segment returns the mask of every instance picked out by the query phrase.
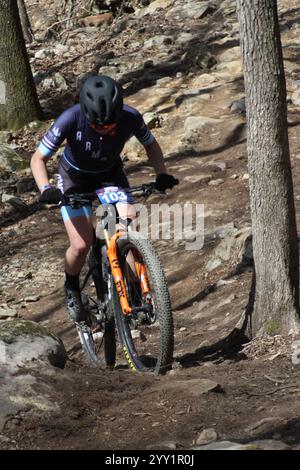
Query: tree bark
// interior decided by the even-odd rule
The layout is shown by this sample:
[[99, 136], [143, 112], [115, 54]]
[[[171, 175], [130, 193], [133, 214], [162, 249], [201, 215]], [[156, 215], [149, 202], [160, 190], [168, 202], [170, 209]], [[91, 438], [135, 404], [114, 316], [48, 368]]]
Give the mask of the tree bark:
[[26, 6], [24, 0], [17, 0], [17, 1], [19, 12], [22, 28], [25, 40], [27, 43], [31, 43], [33, 39], [33, 35], [32, 32], [29, 18], [27, 13]]
[[5, 87], [5, 104], [2, 99], [0, 102], [0, 129], [17, 129], [29, 122], [41, 118], [41, 111], [28, 58], [20, 21], [17, 4], [17, 0], [0, 0], [0, 79], [1, 85]]
[[252, 317], [252, 336], [264, 334], [286, 334], [298, 328], [299, 310], [299, 256], [289, 149], [287, 120], [286, 89], [276, 0], [237, 0], [237, 8], [244, 65], [245, 88], [247, 111], [248, 136], [247, 141], [250, 193], [250, 201], [253, 232], [253, 247], [256, 278], [255, 299]]

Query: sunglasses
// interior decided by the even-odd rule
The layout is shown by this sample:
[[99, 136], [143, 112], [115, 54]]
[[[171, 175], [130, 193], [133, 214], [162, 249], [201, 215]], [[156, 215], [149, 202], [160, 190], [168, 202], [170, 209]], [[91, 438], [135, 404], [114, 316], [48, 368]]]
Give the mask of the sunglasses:
[[102, 130], [106, 130], [110, 131], [116, 128], [117, 124], [118, 123], [106, 124], [100, 125], [93, 123], [89, 122], [89, 124], [93, 129], [101, 131]]

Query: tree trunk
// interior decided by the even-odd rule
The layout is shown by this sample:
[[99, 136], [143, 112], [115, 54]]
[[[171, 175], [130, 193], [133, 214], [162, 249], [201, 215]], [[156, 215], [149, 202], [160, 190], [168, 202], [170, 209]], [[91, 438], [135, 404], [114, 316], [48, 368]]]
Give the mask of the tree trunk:
[[32, 32], [29, 18], [27, 13], [26, 6], [24, 0], [17, 0], [17, 1], [19, 12], [22, 28], [25, 40], [27, 43], [31, 43], [33, 39], [33, 35]]
[[38, 100], [23, 36], [17, 5], [17, 0], [0, 0], [0, 79], [1, 85], [5, 87], [5, 104], [1, 99], [0, 104], [0, 129], [17, 129], [29, 122], [41, 118], [41, 111]]
[[293, 188], [289, 150], [287, 122], [286, 89], [276, 0], [237, 0], [237, 8], [244, 65], [245, 87], [247, 110], [248, 137], [247, 141], [250, 191], [250, 199], [253, 233], [253, 247], [256, 277], [255, 300], [252, 318], [252, 336], [264, 334], [285, 334], [298, 327], [299, 311], [299, 272], [298, 245], [293, 194]]

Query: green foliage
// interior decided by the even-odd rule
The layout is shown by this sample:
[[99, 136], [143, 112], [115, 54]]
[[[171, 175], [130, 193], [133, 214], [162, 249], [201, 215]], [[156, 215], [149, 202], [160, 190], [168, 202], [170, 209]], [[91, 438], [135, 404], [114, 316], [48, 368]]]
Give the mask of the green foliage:
[[280, 326], [278, 321], [274, 319], [267, 321], [266, 323], [266, 331], [268, 335], [273, 336], [277, 334], [280, 330]]

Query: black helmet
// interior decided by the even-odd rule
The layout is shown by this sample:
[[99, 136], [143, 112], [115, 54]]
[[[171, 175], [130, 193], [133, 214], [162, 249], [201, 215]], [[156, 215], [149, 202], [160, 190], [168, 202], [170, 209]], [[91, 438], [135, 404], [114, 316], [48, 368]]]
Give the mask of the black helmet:
[[119, 121], [123, 107], [123, 100], [121, 87], [112, 78], [102, 75], [97, 76], [92, 76], [85, 81], [80, 92], [80, 101], [81, 109], [88, 121], [98, 125], [114, 123]]

